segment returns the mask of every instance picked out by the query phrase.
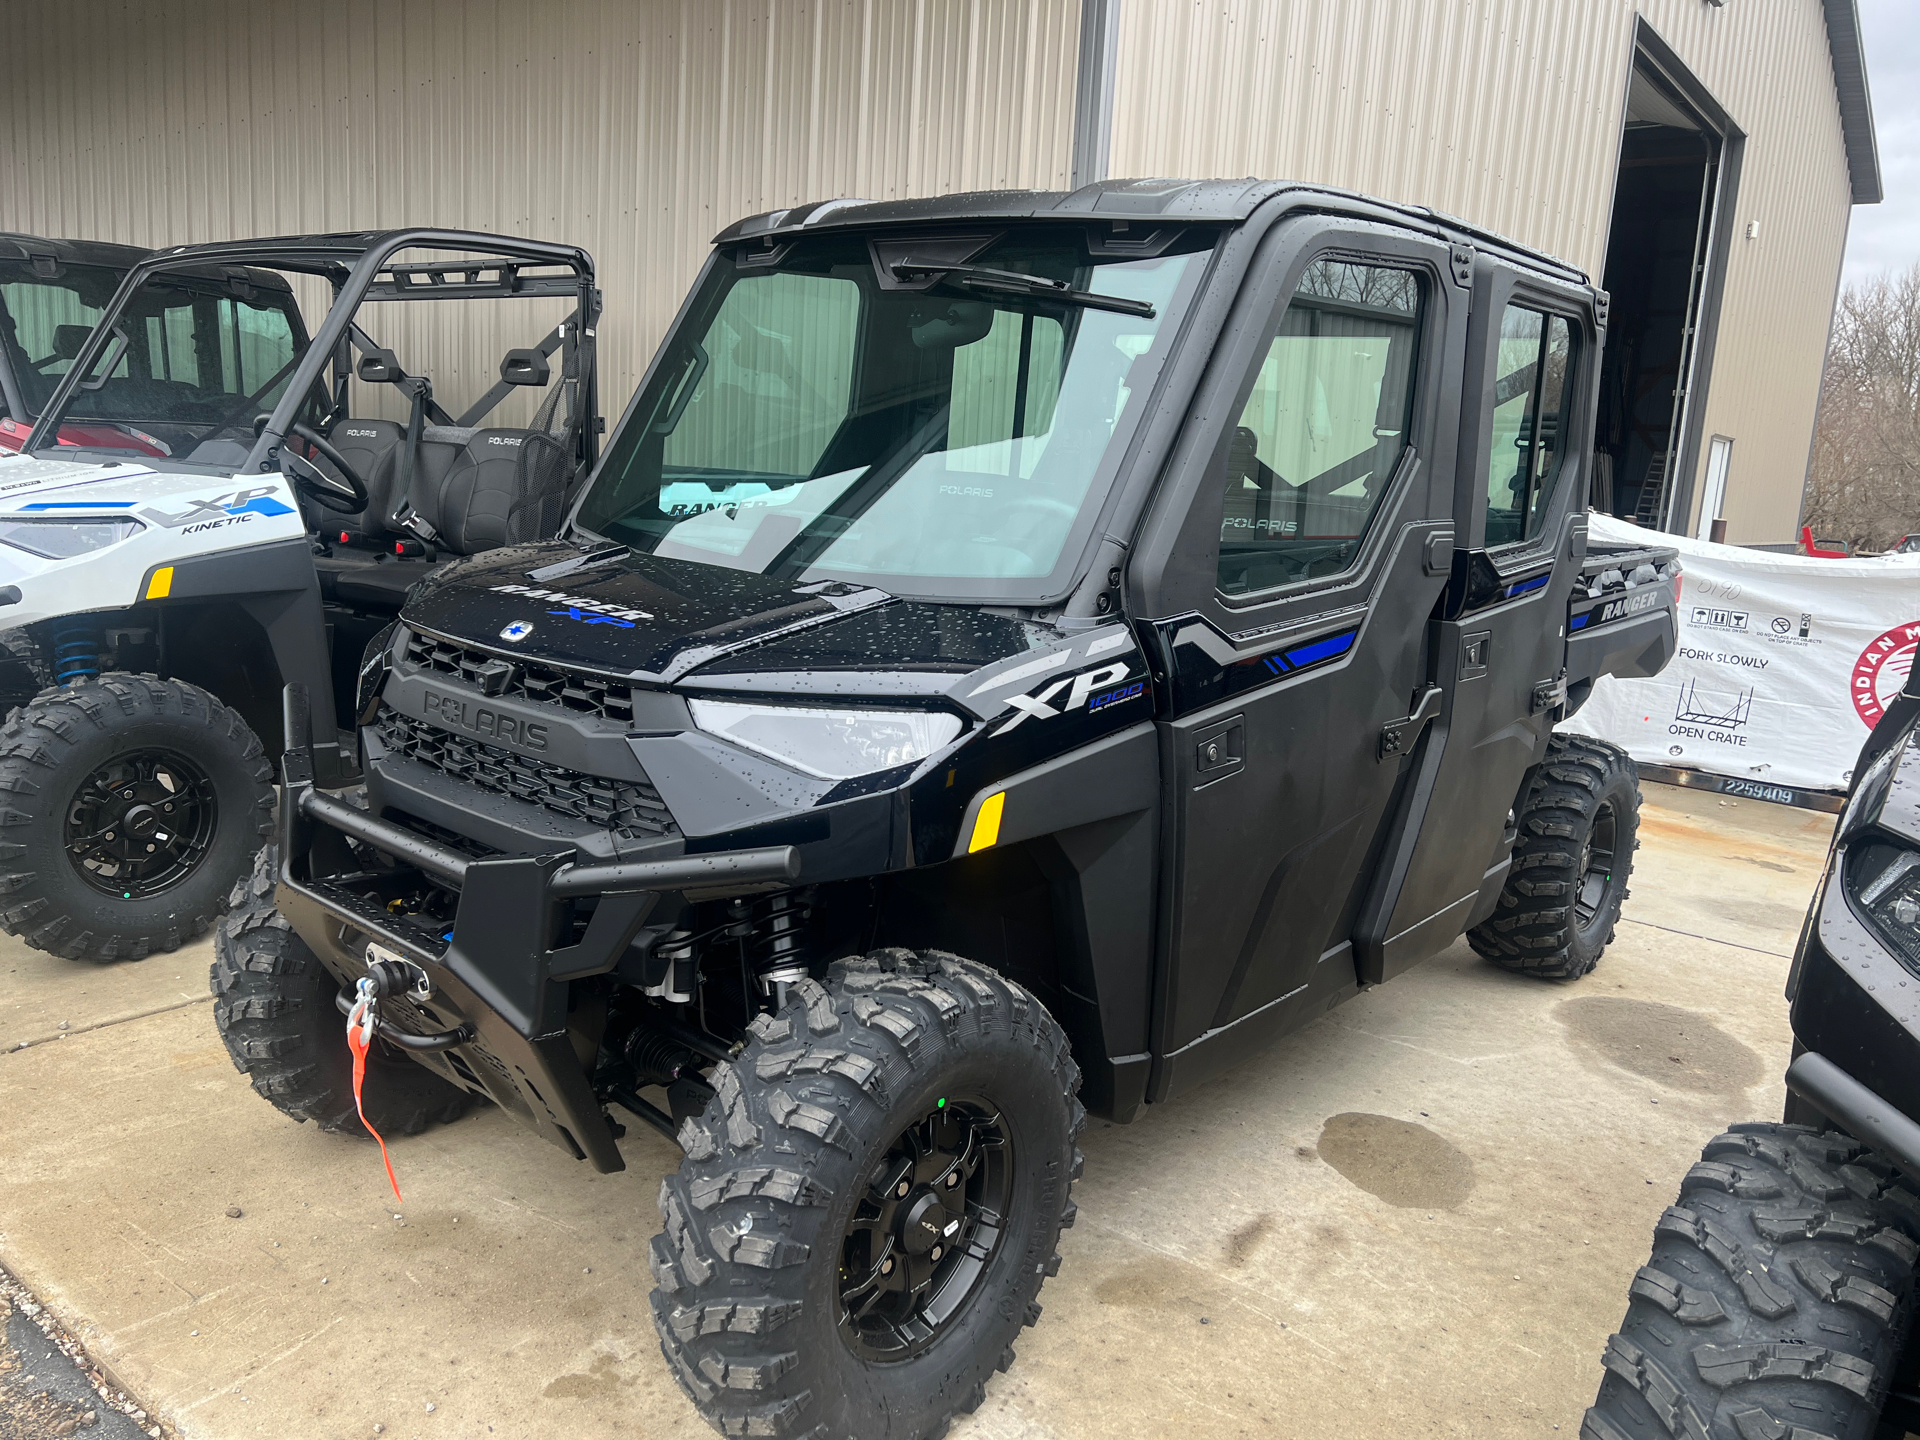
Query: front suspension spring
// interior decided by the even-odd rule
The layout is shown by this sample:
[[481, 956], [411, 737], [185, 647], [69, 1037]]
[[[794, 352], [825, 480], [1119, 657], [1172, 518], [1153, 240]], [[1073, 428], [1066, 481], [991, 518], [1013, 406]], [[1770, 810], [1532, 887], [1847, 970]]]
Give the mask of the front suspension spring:
[[764, 993], [771, 993], [776, 985], [790, 984], [808, 978], [811, 947], [807, 927], [810, 916], [810, 892], [788, 890], [754, 900], [750, 912], [752, 928], [748, 941], [748, 952], [757, 979]]
[[56, 631], [53, 648], [53, 662], [56, 684], [65, 686], [79, 680], [96, 677], [100, 672], [101, 637], [98, 631], [86, 626], [69, 624]]

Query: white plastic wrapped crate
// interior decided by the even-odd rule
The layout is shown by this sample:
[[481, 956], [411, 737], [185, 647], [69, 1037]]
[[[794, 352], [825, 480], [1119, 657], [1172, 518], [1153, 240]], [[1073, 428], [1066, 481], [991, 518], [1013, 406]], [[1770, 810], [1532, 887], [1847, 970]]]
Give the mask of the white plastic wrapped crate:
[[1684, 566], [1679, 609], [1679, 649], [1669, 666], [1654, 679], [1600, 679], [1589, 702], [1561, 728], [1609, 739], [1643, 762], [1792, 787], [1837, 790], [1845, 788], [1856, 756], [1885, 701], [1897, 693], [1911, 668], [1920, 634], [1920, 556], [1826, 560], [1751, 550], [1652, 532], [1597, 514], [1591, 520], [1593, 542], [1674, 545]]

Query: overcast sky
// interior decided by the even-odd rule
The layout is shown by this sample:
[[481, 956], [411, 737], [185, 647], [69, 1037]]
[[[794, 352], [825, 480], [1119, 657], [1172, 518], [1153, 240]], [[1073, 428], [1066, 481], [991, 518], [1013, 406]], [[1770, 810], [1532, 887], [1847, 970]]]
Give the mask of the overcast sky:
[[1899, 269], [1920, 261], [1920, 5], [1913, 0], [1859, 0], [1885, 197], [1881, 204], [1853, 208], [1844, 278], [1850, 283], [1887, 269]]

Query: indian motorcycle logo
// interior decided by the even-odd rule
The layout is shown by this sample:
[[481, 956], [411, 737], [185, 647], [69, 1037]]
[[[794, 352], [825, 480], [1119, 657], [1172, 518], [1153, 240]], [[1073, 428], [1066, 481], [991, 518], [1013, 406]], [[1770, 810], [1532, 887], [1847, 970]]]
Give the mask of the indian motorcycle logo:
[[1850, 693], [1856, 712], [1870, 730], [1881, 718], [1885, 707], [1900, 691], [1912, 669], [1920, 636], [1920, 622], [1912, 622], [1889, 629], [1867, 645], [1854, 664], [1851, 678]]

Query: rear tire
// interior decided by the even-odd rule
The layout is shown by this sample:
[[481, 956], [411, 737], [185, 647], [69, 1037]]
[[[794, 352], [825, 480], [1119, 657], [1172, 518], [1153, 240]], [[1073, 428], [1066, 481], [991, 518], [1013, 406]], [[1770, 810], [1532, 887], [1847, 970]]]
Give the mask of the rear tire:
[[[237, 714], [200, 687], [147, 675], [113, 673], [42, 692], [0, 725], [0, 927], [32, 947], [64, 957], [102, 962], [140, 959], [157, 950], [170, 951], [206, 932], [225, 907], [225, 897], [272, 829], [273, 775], [259, 740]], [[75, 852], [75, 833], [88, 828], [111, 834], [123, 850], [134, 834], [159, 860], [123, 861], [128, 894], [107, 870], [81, 864], [102, 851]], [[136, 771], [157, 764], [173, 778], [192, 774], [197, 833], [170, 832], [187, 808], [163, 815], [161, 801], [173, 806], [175, 792]], [[139, 800], [122, 802], [111, 776], [124, 776]]]
[[1737, 1124], [1709, 1144], [1682, 1184], [1680, 1199], [1658, 1221], [1651, 1257], [1632, 1282], [1629, 1307], [1602, 1360], [1607, 1373], [1579, 1431], [1583, 1440], [1862, 1440], [1872, 1435], [1911, 1320], [1920, 1220], [1920, 1199], [1875, 1152], [1843, 1135], [1787, 1124]]
[[1040, 1315], [1037, 1290], [1058, 1269], [1057, 1236], [1075, 1217], [1069, 1189], [1080, 1171], [1078, 1073], [1058, 1024], [1028, 992], [983, 966], [948, 955], [888, 949], [832, 966], [826, 982], [801, 981], [778, 1015], [757, 1019], [741, 1056], [713, 1070], [714, 1102], [680, 1131], [687, 1159], [661, 1186], [664, 1232], [652, 1240], [653, 1311], [667, 1364], [702, 1415], [725, 1435], [932, 1440], [983, 1400], [987, 1378], [1014, 1362], [1013, 1340]]
[[[277, 845], [261, 850], [251, 875], [233, 887], [232, 912], [219, 926], [210, 978], [217, 1029], [231, 1059], [256, 1092], [294, 1120], [315, 1122], [321, 1130], [372, 1139], [356, 1112], [351, 1085], [351, 1059], [343, 1019], [334, 1000], [342, 987], [273, 906], [278, 869]], [[363, 1092], [366, 1118], [384, 1137], [418, 1134], [431, 1124], [455, 1121], [474, 1104], [474, 1096], [378, 1041], [369, 1050]]]
[[1573, 979], [1591, 972], [1612, 939], [1633, 866], [1640, 801], [1637, 767], [1623, 749], [1584, 735], [1554, 734], [1549, 738], [1546, 758], [1530, 786], [1519, 818], [1511, 869], [1493, 914], [1467, 934], [1474, 951], [1508, 969], [1542, 978]]

